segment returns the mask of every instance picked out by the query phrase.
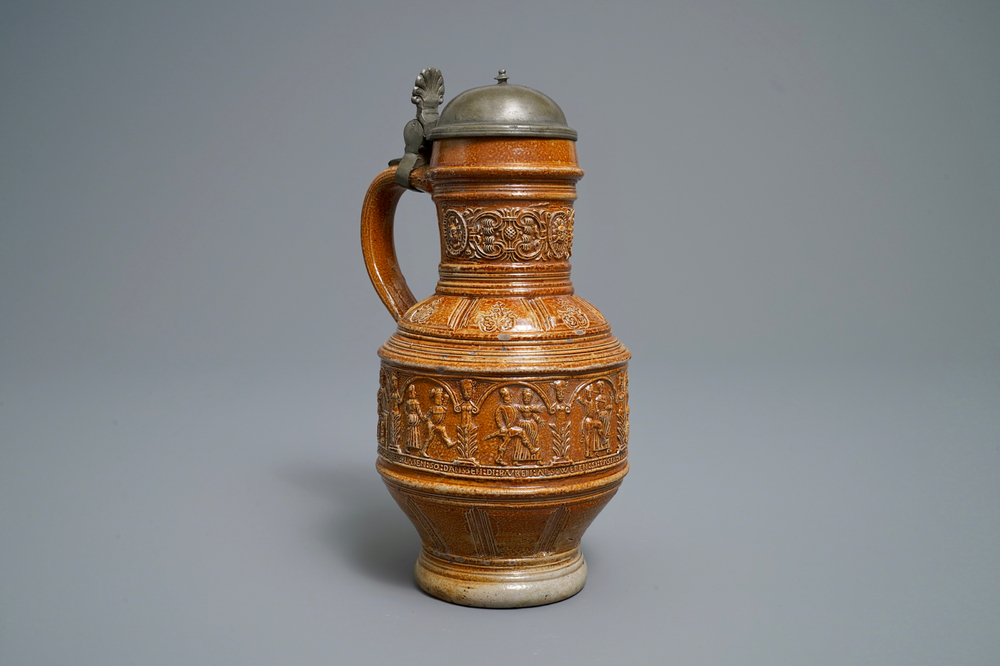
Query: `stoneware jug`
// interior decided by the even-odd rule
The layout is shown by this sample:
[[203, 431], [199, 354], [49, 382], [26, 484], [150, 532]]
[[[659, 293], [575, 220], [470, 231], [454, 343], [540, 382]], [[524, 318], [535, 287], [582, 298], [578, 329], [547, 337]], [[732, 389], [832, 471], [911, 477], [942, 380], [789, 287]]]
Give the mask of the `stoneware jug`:
[[[364, 258], [372, 283], [398, 327], [380, 350], [377, 469], [392, 495], [418, 531], [423, 545], [415, 567], [416, 582], [429, 594], [453, 603], [485, 607], [520, 607], [553, 603], [579, 592], [588, 574], [579, 544], [585, 530], [618, 489], [626, 473], [629, 426], [627, 352], [596, 307], [576, 295], [569, 276], [577, 181], [583, 176], [575, 151], [577, 135], [554, 100], [533, 89], [511, 83], [502, 69], [495, 84], [462, 92], [437, 113], [445, 93], [441, 71], [430, 67], [419, 74], [411, 95], [418, 115], [404, 127], [405, 154], [374, 179], [363, 204], [361, 231]], [[399, 270], [393, 240], [393, 216], [399, 198], [406, 189], [429, 193], [436, 205], [441, 241], [439, 280], [433, 295], [417, 302]]]

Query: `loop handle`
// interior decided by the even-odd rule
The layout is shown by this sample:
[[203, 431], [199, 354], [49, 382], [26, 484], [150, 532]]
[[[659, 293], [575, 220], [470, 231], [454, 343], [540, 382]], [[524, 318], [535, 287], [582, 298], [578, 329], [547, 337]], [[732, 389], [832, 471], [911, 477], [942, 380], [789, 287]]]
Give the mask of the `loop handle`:
[[395, 211], [399, 200], [405, 189], [395, 181], [396, 167], [391, 166], [376, 176], [365, 197], [361, 218], [361, 238], [363, 255], [370, 279], [381, 300], [395, 320], [399, 321], [416, 302], [401, 272], [396, 255], [393, 232]]

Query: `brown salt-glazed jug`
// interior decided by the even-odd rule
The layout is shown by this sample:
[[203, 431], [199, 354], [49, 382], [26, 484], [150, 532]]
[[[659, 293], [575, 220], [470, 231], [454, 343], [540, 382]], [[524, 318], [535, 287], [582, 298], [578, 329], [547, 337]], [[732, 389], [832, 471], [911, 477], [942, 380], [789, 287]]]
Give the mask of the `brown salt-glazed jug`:
[[[398, 329], [380, 349], [377, 468], [391, 494], [418, 530], [423, 545], [415, 567], [416, 581], [427, 593], [453, 603], [485, 607], [520, 607], [552, 603], [573, 595], [583, 587], [587, 574], [579, 543], [585, 530], [617, 490], [627, 472], [629, 420], [627, 366], [629, 356], [598, 309], [575, 294], [569, 275], [577, 181], [582, 177], [575, 151], [576, 134], [555, 102], [537, 90], [509, 83], [502, 69], [495, 84], [460, 93], [438, 114], [444, 93], [441, 71], [428, 67], [418, 76], [411, 96], [418, 115], [404, 128], [405, 154], [375, 179], [364, 200], [361, 224], [363, 256], [374, 288], [396, 321]], [[399, 270], [393, 242], [393, 210], [405, 189], [428, 192], [436, 205], [441, 237], [440, 277], [433, 296], [417, 302]]]

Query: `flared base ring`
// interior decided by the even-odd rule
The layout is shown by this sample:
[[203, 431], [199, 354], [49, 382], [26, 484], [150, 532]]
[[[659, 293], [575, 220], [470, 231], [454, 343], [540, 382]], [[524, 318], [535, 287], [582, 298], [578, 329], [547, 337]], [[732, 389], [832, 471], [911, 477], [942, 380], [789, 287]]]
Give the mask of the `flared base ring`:
[[512, 608], [536, 606], [554, 603], [573, 596], [583, 588], [587, 574], [587, 565], [578, 549], [553, 561], [504, 567], [461, 564], [447, 561], [422, 551], [414, 567], [417, 584], [428, 594], [449, 602], [462, 605], [487, 608]]

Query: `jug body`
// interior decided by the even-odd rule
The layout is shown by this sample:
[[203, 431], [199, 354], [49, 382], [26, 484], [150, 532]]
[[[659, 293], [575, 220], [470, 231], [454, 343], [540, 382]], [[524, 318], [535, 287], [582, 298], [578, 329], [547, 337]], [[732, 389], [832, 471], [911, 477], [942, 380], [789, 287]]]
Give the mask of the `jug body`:
[[[580, 591], [587, 577], [579, 542], [587, 527], [618, 489], [628, 469], [628, 352], [612, 334], [601, 312], [574, 293], [570, 271], [577, 180], [581, 177], [573, 139], [547, 136], [447, 136], [434, 140], [425, 164], [414, 163], [408, 183], [431, 194], [436, 207], [441, 237], [440, 278], [433, 295], [417, 303], [391, 266], [375, 267], [380, 257], [368, 261], [373, 280], [397, 321], [397, 330], [380, 349], [381, 365], [378, 395], [377, 468], [390, 492], [420, 534], [422, 549], [416, 565], [416, 580], [427, 593], [455, 603], [491, 607], [530, 606], [558, 601]], [[406, 164], [385, 171], [369, 193], [369, 202], [398, 197], [397, 171]], [[368, 206], [369, 226], [391, 232], [391, 204]]]

